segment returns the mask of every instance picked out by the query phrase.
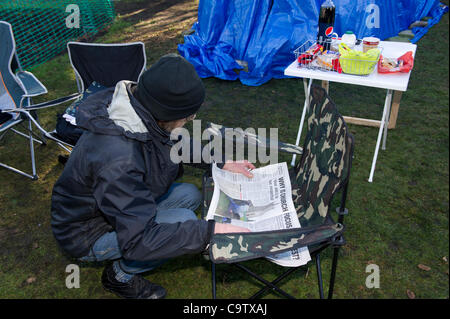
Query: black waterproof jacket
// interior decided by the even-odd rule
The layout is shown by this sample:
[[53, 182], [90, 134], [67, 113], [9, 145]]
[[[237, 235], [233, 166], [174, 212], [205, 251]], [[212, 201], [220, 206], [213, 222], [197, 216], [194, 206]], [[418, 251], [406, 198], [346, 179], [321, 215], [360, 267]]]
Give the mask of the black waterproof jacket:
[[150, 113], [143, 115], [145, 111], [139, 103], [132, 95], [132, 83], [125, 82], [130, 104], [145, 125], [147, 132], [131, 132], [118, 125], [109, 116], [107, 108], [116, 96], [118, 86], [97, 93], [86, 99], [77, 111], [77, 125], [87, 130], [81, 137], [74, 148], [60, 177], [54, 185], [52, 196], [51, 215], [51, 223], [54, 236], [64, 251], [77, 258], [87, 255], [97, 239], [107, 232], [116, 231], [119, 245], [123, 258], [130, 260], [142, 261], [163, 259], [202, 251], [209, 242], [214, 227], [214, 223], [202, 220], [171, 224], [159, 224], [155, 222], [156, 206], [155, 199], [166, 193], [173, 182], [180, 174], [181, 165], [172, 163], [169, 156], [172, 142], [168, 133], [159, 128]]

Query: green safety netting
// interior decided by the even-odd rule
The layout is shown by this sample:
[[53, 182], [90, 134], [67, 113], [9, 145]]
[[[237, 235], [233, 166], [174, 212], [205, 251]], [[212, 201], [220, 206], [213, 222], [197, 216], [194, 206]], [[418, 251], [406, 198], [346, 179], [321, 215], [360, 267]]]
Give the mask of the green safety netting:
[[30, 69], [52, 58], [66, 49], [66, 45], [68, 41], [84, 39], [89, 39], [110, 24], [115, 16], [113, 0], [0, 0], [0, 20], [9, 22], [12, 26], [16, 42], [16, 49], [23, 69]]

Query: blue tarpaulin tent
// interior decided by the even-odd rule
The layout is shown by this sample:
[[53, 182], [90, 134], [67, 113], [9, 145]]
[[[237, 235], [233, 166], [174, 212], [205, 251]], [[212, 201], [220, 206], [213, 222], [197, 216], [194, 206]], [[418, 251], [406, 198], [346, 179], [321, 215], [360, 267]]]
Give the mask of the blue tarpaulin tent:
[[[293, 51], [308, 39], [315, 39], [318, 28], [318, 16], [322, 0], [200, 0], [198, 11], [198, 20], [193, 26], [194, 33], [184, 37], [184, 43], [178, 45], [179, 52], [193, 64], [201, 77], [215, 77], [227, 80], [240, 80], [243, 84], [255, 86], [263, 84], [273, 78], [284, 78], [283, 70], [294, 60]], [[334, 0], [336, 11], [334, 29], [340, 35], [349, 30], [353, 31], [357, 37], [375, 36], [383, 40], [396, 35], [401, 31], [407, 29], [414, 22], [426, 16], [432, 16], [427, 28], [412, 28], [415, 36], [412, 40], [413, 43], [417, 42], [433, 24], [437, 23], [448, 8], [436, 0], [401, 0], [397, 1], [385, 0]], [[245, 61], [249, 69], [244, 70], [240, 61]]]

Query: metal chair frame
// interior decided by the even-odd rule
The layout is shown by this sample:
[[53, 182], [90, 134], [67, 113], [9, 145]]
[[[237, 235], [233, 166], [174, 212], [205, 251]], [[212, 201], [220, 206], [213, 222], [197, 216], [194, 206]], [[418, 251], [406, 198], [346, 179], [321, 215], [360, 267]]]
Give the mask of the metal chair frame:
[[[38, 104], [33, 104], [32, 98], [44, 94], [49, 93], [44, 85], [30, 72], [23, 70], [17, 55], [15, 41], [11, 24], [5, 21], [0, 21], [0, 26], [5, 34], [9, 35], [10, 47], [5, 46], [7, 51], [3, 52], [9, 55], [7, 62], [7, 66], [3, 74], [7, 76], [11, 85], [15, 86], [16, 94], [12, 98], [16, 106], [11, 109], [6, 108], [0, 109], [0, 112], [4, 113], [15, 114], [12, 119], [7, 121], [0, 126], [0, 140], [4, 138], [9, 130], [29, 140], [30, 148], [30, 153], [32, 169], [32, 173], [30, 174], [4, 163], [0, 163], [0, 167], [5, 168], [33, 180], [37, 180], [38, 176], [36, 170], [36, 161], [34, 149], [34, 141], [42, 145], [46, 145], [45, 137], [48, 137], [41, 129], [37, 114], [35, 111], [44, 108], [58, 105], [76, 98], [79, 94], [73, 94], [66, 97]], [[20, 124], [26, 120], [28, 121], [27, 134], [19, 131], [12, 127]], [[33, 131], [32, 123], [44, 134], [38, 139], [36, 135]], [[3, 82], [5, 89], [9, 92], [10, 86]], [[17, 70], [15, 74], [12, 69]], [[18, 103], [14, 100], [15, 97]]]

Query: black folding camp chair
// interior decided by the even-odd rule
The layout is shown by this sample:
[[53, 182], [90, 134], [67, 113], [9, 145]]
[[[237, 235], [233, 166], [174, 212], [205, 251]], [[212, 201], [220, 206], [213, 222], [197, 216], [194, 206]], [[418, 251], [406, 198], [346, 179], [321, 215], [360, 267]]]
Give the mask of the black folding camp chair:
[[[23, 171], [0, 162], [0, 166], [27, 177], [36, 180], [37, 178], [34, 149], [34, 141], [44, 145], [46, 140], [33, 133], [32, 122], [39, 125], [38, 117], [35, 111], [39, 109], [57, 105], [71, 100], [77, 98], [78, 93], [65, 97], [39, 104], [33, 104], [32, 98], [47, 93], [47, 89], [33, 74], [22, 69], [16, 53], [16, 47], [12, 27], [8, 22], [0, 21], [0, 128], [0, 140], [4, 140], [8, 132], [12, 132], [29, 139], [32, 173], [28, 174]], [[20, 126], [25, 129], [26, 133], [16, 130]], [[27, 125], [24, 124], [28, 121]]]
[[[268, 281], [243, 265], [244, 261], [278, 254], [290, 250], [307, 246], [311, 256], [315, 261], [318, 277], [319, 294], [320, 298], [324, 298], [322, 275], [320, 260], [320, 252], [329, 247], [334, 249], [328, 294], [328, 298], [332, 299], [339, 251], [338, 249], [346, 243], [343, 236], [344, 226], [344, 217], [349, 211], [345, 208], [353, 150], [353, 138], [346, 125], [343, 118], [338, 112], [335, 105], [321, 87], [313, 86], [310, 95], [310, 106], [307, 119], [307, 135], [302, 149], [295, 146], [281, 143], [277, 144], [280, 151], [290, 153], [301, 154], [301, 158], [290, 171], [293, 199], [301, 227], [289, 230], [249, 233], [213, 234], [209, 249], [209, 256], [212, 268], [212, 296], [216, 299], [216, 263], [229, 263], [239, 268], [264, 284], [266, 286], [249, 298], [256, 298], [269, 291], [276, 291], [289, 299], [294, 297], [277, 286], [282, 280], [299, 268], [307, 266], [294, 267], [290, 268], [273, 281]], [[214, 188], [211, 172], [207, 172], [203, 177], [203, 218], [207, 214]], [[337, 223], [332, 216], [331, 205], [334, 195], [342, 189], [341, 205], [336, 209], [338, 216]], [[264, 141], [253, 136], [249, 136], [244, 142], [256, 141], [260, 147]], [[219, 126], [212, 125], [212, 132], [224, 129]]]
[[[102, 88], [114, 87], [118, 81], [124, 80], [137, 81], [146, 68], [146, 56], [144, 43], [140, 42], [112, 44], [69, 42], [67, 45], [69, 59], [75, 73], [75, 77], [80, 96], [73, 104], [77, 105], [90, 94]], [[68, 147], [72, 148], [77, 140], [76, 136], [69, 139], [55, 129], [50, 134], [51, 138], [57, 142], [60, 146], [70, 153]]]

